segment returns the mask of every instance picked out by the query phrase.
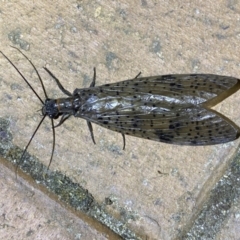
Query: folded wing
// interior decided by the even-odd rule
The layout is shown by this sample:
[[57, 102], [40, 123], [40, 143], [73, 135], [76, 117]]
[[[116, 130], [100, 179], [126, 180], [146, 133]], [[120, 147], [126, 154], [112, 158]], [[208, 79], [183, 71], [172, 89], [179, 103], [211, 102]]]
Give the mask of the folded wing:
[[239, 89], [239, 80], [235, 78], [215, 75], [198, 74], [192, 75], [171, 75], [142, 78], [133, 79], [88, 89], [76, 89], [74, 95], [85, 96], [83, 101], [82, 108], [76, 115], [107, 128], [125, 134], [157, 141], [174, 144], [187, 145], [206, 145], [222, 143], [234, 140], [239, 137], [239, 128], [230, 120], [221, 114], [210, 109], [207, 104], [212, 101], [218, 102], [227, 97], [231, 94]]

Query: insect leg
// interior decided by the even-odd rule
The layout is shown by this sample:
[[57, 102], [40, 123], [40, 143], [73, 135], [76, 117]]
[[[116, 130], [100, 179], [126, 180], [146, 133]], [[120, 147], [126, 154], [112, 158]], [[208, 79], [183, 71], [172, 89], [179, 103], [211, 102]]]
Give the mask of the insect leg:
[[90, 121], [87, 121], [87, 123], [91, 136], [93, 143], [96, 144], [94, 137], [92, 125]]
[[68, 114], [63, 114], [59, 122], [56, 126], [53, 127], [55, 128], [60, 126], [72, 115]]
[[[126, 143], [125, 134], [123, 133], [121, 133], [123, 138], [123, 150], [125, 150]], [[141, 72], [140, 72], [136, 75], [135, 79], [139, 77], [141, 74]]]
[[125, 140], [125, 134], [121, 133], [123, 138], [123, 150], [125, 150], [126, 141]]
[[96, 68], [95, 67], [93, 68], [94, 72], [93, 79], [91, 85], [90, 83], [90, 87], [94, 87], [95, 86], [96, 74]]
[[[92, 139], [94, 144], [96, 144], [95, 141], [93, 131], [92, 125], [90, 121], [87, 121], [87, 123], [91, 136]], [[94, 66], [94, 73], [92, 83], [91, 82], [90, 87], [94, 87], [95, 86], [96, 78], [96, 69]], [[121, 133], [123, 138], [123, 150], [125, 150], [126, 143], [125, 134], [123, 133]], [[138, 78], [140, 76], [141, 72], [139, 72], [135, 78]]]
[[[87, 121], [87, 125], [90, 132], [91, 137], [94, 144], [96, 144], [94, 137], [92, 125], [90, 121]], [[93, 68], [94, 72], [93, 79], [91, 85], [90, 83], [90, 87], [94, 87], [95, 86], [96, 76], [96, 68], [95, 67]]]
[[44, 70], [48, 72], [48, 73], [56, 82], [60, 90], [65, 94], [71, 97], [72, 95], [69, 91], [64, 88], [60, 82], [50, 71], [51, 70], [49, 70], [45, 67], [44, 66]]
[[135, 79], [138, 78], [141, 74], [141, 72], [140, 72], [136, 75]]

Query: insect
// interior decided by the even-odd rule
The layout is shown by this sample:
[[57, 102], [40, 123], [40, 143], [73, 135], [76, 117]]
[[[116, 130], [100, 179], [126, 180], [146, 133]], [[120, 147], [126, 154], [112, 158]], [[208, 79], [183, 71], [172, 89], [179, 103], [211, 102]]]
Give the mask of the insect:
[[[47, 94], [42, 80], [36, 68], [28, 57], [18, 49], [16, 48], [28, 61], [32, 66], [37, 74], [45, 96], [45, 101], [43, 101], [20, 71], [2, 51], [1, 53], [17, 71], [42, 103], [42, 118], [27, 145], [22, 156], [22, 158], [32, 140], [47, 115], [51, 120], [53, 136], [53, 144], [49, 167], [52, 161], [55, 145], [55, 128], [61, 125], [71, 116], [79, 117], [86, 120], [92, 139], [95, 145], [93, 130], [91, 123], [95, 123], [108, 129], [121, 133], [123, 138], [123, 150], [125, 147], [125, 135], [130, 135], [151, 140], [172, 144], [197, 146], [200, 145], [208, 145], [224, 143], [237, 139], [240, 134], [240, 130], [238, 126], [226, 117], [210, 108], [215, 105], [240, 89], [240, 84], [239, 79], [232, 77], [209, 74], [182, 74], [142, 77], [137, 76], [133, 79], [100, 86], [95, 86], [96, 74], [95, 68], [92, 82], [89, 88], [76, 89], [71, 93], [63, 87], [58, 79], [46, 68], [44, 68], [56, 82], [58, 87], [67, 97], [63, 98], [53, 99], [49, 98]], [[53, 120], [62, 116], [58, 124], [54, 126]]]

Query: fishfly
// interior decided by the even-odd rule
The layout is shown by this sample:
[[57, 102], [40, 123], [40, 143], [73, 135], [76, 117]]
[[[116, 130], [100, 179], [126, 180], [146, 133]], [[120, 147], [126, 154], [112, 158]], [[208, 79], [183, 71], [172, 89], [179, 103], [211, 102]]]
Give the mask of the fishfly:
[[[47, 115], [51, 120], [53, 136], [53, 144], [49, 167], [52, 161], [55, 145], [55, 128], [60, 125], [71, 116], [79, 117], [86, 120], [94, 145], [95, 143], [91, 122], [111, 130], [121, 133], [123, 138], [123, 150], [125, 147], [125, 135], [129, 135], [156, 141], [172, 144], [197, 146], [219, 144], [235, 140], [240, 136], [240, 128], [228, 118], [210, 108], [239, 90], [240, 86], [239, 79], [232, 77], [209, 74], [180, 74], [144, 77], [139, 77], [140, 74], [133, 79], [100, 86], [95, 86], [96, 74], [95, 68], [92, 82], [89, 88], [76, 89], [71, 93], [63, 87], [58, 79], [46, 68], [44, 68], [56, 82], [58, 87], [67, 97], [63, 98], [53, 99], [49, 98], [47, 94], [42, 80], [36, 68], [28, 57], [16, 48], [28, 61], [32, 66], [37, 74], [45, 96], [45, 101], [43, 101], [20, 71], [4, 53], [0, 51], [1, 53], [17, 71], [38, 98], [42, 104], [42, 118], [27, 145], [20, 160], [21, 161], [26, 151], [32, 140]], [[54, 126], [53, 120], [62, 116], [58, 124]]]

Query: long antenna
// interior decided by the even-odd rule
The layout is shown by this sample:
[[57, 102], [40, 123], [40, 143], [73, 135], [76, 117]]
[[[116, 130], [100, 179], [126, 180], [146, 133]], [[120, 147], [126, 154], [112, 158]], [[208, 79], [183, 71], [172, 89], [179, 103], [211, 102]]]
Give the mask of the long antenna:
[[[16, 70], [27, 84], [38, 98], [43, 105], [44, 103], [44, 102], [36, 92], [28, 81], [23, 75], [21, 72], [8, 57], [1, 51], [0, 52], [8, 61]], [[35, 72], [36, 70], [38, 77], [39, 75], [39, 74], [34, 66]], [[27, 58], [28, 62], [29, 60], [32, 65], [33, 66], [32, 62]], [[19, 51], [26, 57], [20, 50], [16, 48]], [[41, 83], [42, 83], [41, 77], [40, 79]], [[44, 90], [45, 93], [45, 88], [43, 88]], [[14, 46], [13, 48], [15, 48]]]
[[51, 119], [51, 122], [53, 134], [53, 142], [51, 156], [47, 170], [48, 169], [49, 169], [50, 166], [52, 161], [55, 148], [55, 137], [56, 139], [55, 134], [55, 129], [53, 119]]
[[31, 142], [39, 128], [44, 120], [46, 116], [47, 115], [44, 115], [38, 125], [30, 139], [23, 152], [20, 159], [17, 164], [16, 167], [15, 172], [17, 177], [17, 173], [18, 167], [22, 161], [23, 160], [23, 156], [24, 156]]
[[[46, 92], [45, 87], [43, 83], [42, 79], [38, 71], [30, 59], [19, 49], [13, 46], [10, 46], [13, 48], [19, 51], [28, 61], [32, 66], [34, 69], [40, 81], [42, 88], [44, 92], [45, 98], [48, 99], [47, 93]], [[35, 92], [32, 88], [31, 86], [31, 89]], [[28, 83], [27, 81], [28, 85], [31, 85]]]
[[[43, 105], [45, 104], [44, 102], [31, 85], [21, 72], [9, 58], [0, 50], [0, 52], [8, 61], [16, 70], [23, 79], [34, 93]], [[42, 123], [47, 115], [45, 113], [42, 118], [34, 132], [29, 141], [23, 152], [21, 157], [16, 166], [16, 177], [17, 175], [17, 171], [18, 167], [22, 161], [25, 154], [30, 144], [36, 133], [40, 127]], [[43, 82], [41, 77], [38, 71], [32, 62], [22, 51], [17, 48], [13, 46], [10, 46], [13, 48], [19, 51], [28, 61], [31, 64], [35, 71], [38, 77], [42, 87], [45, 96], [47, 100], [48, 98]], [[52, 161], [55, 147], [55, 131], [54, 126], [53, 119], [51, 119], [52, 130], [53, 134], [53, 144], [50, 161], [48, 167], [49, 168]]]

